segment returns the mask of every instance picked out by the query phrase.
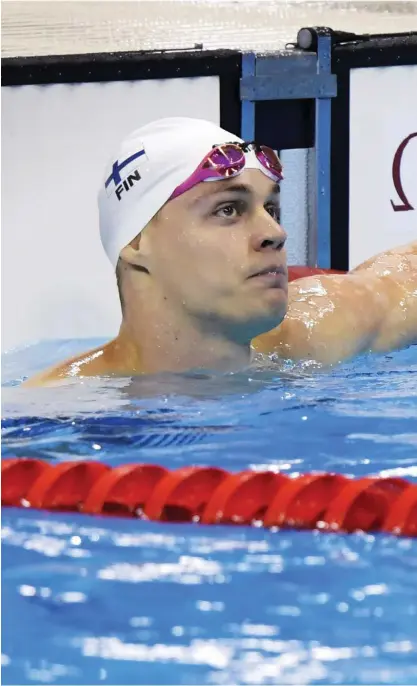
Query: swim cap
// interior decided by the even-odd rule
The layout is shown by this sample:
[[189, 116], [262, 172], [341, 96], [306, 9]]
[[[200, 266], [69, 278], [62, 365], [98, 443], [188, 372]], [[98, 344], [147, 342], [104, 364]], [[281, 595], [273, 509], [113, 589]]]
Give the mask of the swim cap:
[[[141, 232], [172, 195], [173, 191], [191, 175], [214, 145], [230, 142], [242, 142], [241, 138], [208, 121], [197, 119], [176, 117], [158, 120], [148, 124], [132, 132], [121, 144], [120, 148], [108, 165], [99, 193], [99, 219], [101, 240], [106, 253], [115, 269], [121, 250]], [[254, 153], [250, 152], [246, 157], [246, 167], [263, 169]]]

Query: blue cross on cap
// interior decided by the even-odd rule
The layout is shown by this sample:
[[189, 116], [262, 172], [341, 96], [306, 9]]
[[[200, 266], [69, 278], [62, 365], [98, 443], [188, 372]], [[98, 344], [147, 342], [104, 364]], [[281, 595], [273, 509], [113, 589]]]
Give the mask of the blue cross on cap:
[[122, 162], [115, 161], [112, 167], [112, 172], [105, 183], [105, 189], [107, 190], [111, 183], [114, 182], [115, 194], [119, 202], [124, 196], [124, 192], [130, 190], [136, 182], [140, 180], [141, 178], [139, 171], [137, 168], [131, 170], [123, 180], [121, 176], [121, 171], [133, 162], [145, 154], [145, 151], [142, 147], [142, 149], [130, 156]]
[[145, 150], [142, 149], [129, 157], [120, 163], [116, 160], [113, 165], [112, 170], [112, 174], [108, 178], [105, 183], [106, 190], [112, 181], [113, 181], [116, 186], [121, 183], [122, 179], [120, 173], [122, 170], [132, 162], [145, 154]]

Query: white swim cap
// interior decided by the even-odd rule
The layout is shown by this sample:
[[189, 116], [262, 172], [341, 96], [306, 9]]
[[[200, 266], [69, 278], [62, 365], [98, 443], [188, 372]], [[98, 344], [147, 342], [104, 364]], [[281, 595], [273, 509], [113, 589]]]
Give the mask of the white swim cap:
[[[158, 120], [144, 126], [130, 134], [122, 143], [118, 151], [109, 164], [99, 192], [99, 219], [101, 240], [106, 253], [115, 269], [121, 250], [141, 232], [172, 195], [173, 191], [191, 175], [214, 145], [229, 142], [242, 142], [242, 139], [228, 132], [208, 121], [189, 118], [176, 117]], [[246, 167], [263, 169], [252, 151], [247, 155]]]

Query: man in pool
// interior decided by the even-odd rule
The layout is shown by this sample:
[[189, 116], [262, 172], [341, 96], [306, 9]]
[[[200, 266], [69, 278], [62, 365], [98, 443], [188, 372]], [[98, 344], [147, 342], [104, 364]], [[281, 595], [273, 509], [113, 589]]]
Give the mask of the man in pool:
[[313, 275], [287, 284], [286, 234], [279, 221], [279, 185], [283, 175], [280, 161], [271, 149], [244, 142], [210, 122], [184, 118], [158, 120], [134, 132], [124, 142], [108, 168], [99, 193], [100, 232], [103, 245], [116, 273], [122, 308], [122, 322], [118, 336], [109, 343], [59, 365], [27, 382], [31, 385], [46, 385], [74, 377], [152, 374], [163, 371], [179, 372], [192, 369], [231, 371], [248, 367], [255, 352], [284, 358], [315, 360], [328, 366], [369, 351], [384, 352], [417, 343], [417, 242], [381, 254], [345, 275]]

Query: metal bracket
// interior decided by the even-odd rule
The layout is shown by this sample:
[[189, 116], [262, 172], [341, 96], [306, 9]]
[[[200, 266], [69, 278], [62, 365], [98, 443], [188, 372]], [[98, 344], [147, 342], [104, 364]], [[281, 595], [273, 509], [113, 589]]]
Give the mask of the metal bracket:
[[[242, 101], [241, 128], [241, 135], [243, 139], [247, 141], [254, 140], [255, 136], [255, 103], [250, 100]], [[256, 65], [256, 55], [253, 53], [249, 53], [242, 56], [242, 69], [243, 79], [251, 79], [255, 73]]]
[[317, 249], [314, 262], [323, 268], [329, 268], [331, 263], [330, 201], [331, 99], [337, 96], [337, 76], [331, 73], [331, 61], [332, 31], [326, 28], [314, 27], [299, 30], [297, 49], [276, 54], [256, 55], [252, 53], [243, 56], [242, 67], [242, 77], [240, 81], [240, 96], [242, 103], [242, 135], [245, 140], [252, 140], [255, 132], [255, 102], [260, 101], [315, 99], [315, 157], [317, 240]]
[[336, 76], [330, 73], [330, 68], [325, 70], [317, 70], [317, 64], [318, 54], [299, 50], [292, 50], [274, 54], [258, 55], [248, 54], [243, 56], [242, 71], [242, 77], [240, 83], [240, 97], [243, 102], [252, 101], [250, 102], [285, 99], [304, 99], [331, 98], [337, 96], [337, 81]]
[[[330, 212], [331, 190], [331, 100], [327, 97], [316, 98], [315, 135], [316, 167], [316, 196], [317, 218], [317, 265], [326, 269], [331, 267], [331, 223]], [[331, 31], [324, 29], [316, 29], [317, 43], [317, 71], [318, 75], [330, 74], [331, 68]]]
[[259, 76], [245, 77], [241, 79], [240, 92], [241, 100], [260, 101], [286, 99], [304, 99], [331, 98], [337, 96], [337, 80], [335, 75], [324, 73], [308, 74], [302, 73], [297, 75], [297, 70], [282, 76]]

